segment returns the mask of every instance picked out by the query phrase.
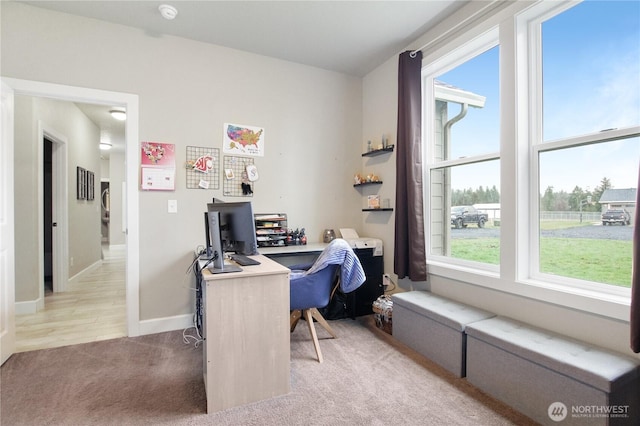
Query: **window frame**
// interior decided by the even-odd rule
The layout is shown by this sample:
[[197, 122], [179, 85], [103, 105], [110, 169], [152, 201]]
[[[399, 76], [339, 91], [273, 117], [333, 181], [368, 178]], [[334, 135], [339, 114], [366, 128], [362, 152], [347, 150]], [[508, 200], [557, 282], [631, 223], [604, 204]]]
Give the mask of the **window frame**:
[[[430, 241], [426, 248], [428, 269], [431, 281], [455, 280], [497, 291], [591, 313], [622, 321], [628, 321], [631, 288], [622, 287], [539, 273], [539, 215], [538, 154], [545, 151], [602, 142], [640, 135], [640, 126], [544, 142], [542, 141], [541, 22], [576, 5], [579, 1], [560, 2], [517, 2], [507, 5], [492, 15], [466, 24], [454, 37], [423, 51], [423, 92], [424, 98], [423, 129], [432, 129], [435, 98], [432, 82], [433, 78], [447, 69], [441, 65], [447, 63], [452, 67], [480, 52], [473, 49], [473, 42], [494, 31], [498, 33], [496, 45], [500, 45], [500, 153], [486, 154], [485, 160], [497, 158], [500, 162], [500, 199], [501, 209], [500, 264], [498, 268], [445, 256], [431, 255]], [[427, 131], [423, 133], [424, 199], [425, 232], [431, 236], [431, 218], [429, 208], [431, 176], [431, 169], [462, 164], [458, 159], [434, 163], [432, 149], [435, 137], [432, 132]], [[451, 58], [452, 52], [467, 48], [471, 53], [461, 54], [457, 61]], [[475, 155], [468, 162], [482, 160]]]
[[[499, 45], [499, 35], [497, 26], [493, 26], [438, 60], [425, 65], [422, 70], [423, 94], [423, 99], [431, 99], [435, 101], [435, 84], [436, 76], [443, 74]], [[427, 182], [423, 196], [425, 200], [431, 200], [430, 184], [432, 171], [490, 161], [498, 161], [500, 166], [500, 151], [490, 152], [453, 159], [441, 160], [436, 160], [434, 147], [435, 141], [434, 132], [427, 132], [423, 135], [424, 153], [423, 165], [425, 165], [423, 182]], [[431, 247], [426, 247], [427, 263], [431, 260], [435, 264], [450, 264], [465, 269], [477, 269], [493, 276], [499, 276], [500, 265], [487, 264], [431, 253]], [[430, 129], [435, 115], [435, 102], [422, 102], [424, 106], [423, 115], [423, 121], [429, 125], [422, 125], [426, 129]], [[431, 235], [431, 217], [430, 202], [424, 202], [424, 211], [426, 235]]]

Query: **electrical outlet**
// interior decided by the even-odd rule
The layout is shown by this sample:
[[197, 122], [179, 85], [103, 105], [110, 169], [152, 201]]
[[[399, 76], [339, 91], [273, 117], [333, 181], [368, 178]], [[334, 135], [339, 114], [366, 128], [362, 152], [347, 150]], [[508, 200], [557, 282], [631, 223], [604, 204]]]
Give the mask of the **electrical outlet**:
[[383, 275], [383, 286], [386, 287], [390, 285], [391, 285], [390, 275], [386, 273], [384, 274]]
[[74, 264], [74, 258], [72, 257], [70, 257], [70, 266], [73, 266]]

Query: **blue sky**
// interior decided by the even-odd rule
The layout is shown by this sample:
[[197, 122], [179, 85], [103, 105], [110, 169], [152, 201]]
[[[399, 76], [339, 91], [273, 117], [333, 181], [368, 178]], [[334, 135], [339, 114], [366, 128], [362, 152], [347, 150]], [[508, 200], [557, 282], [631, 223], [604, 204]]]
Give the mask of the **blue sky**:
[[[640, 1], [586, 1], [543, 23], [543, 69], [544, 89], [543, 136], [546, 141], [609, 129], [640, 125]], [[576, 186], [593, 190], [606, 176], [616, 188], [636, 187], [640, 149], [640, 139], [612, 142], [603, 147], [587, 146], [565, 152], [559, 151], [542, 154], [540, 192], [548, 186], [569, 192]], [[441, 81], [487, 97], [486, 104], [483, 109], [470, 109], [467, 116], [452, 127], [452, 158], [499, 151], [498, 46], [438, 77]], [[476, 168], [485, 169], [486, 179], [468, 181], [462, 177], [465, 173], [458, 173], [461, 187], [491, 186], [494, 180], [497, 187], [498, 165], [490, 163]], [[458, 113], [457, 106], [450, 115]], [[461, 190], [453, 180], [454, 188]]]

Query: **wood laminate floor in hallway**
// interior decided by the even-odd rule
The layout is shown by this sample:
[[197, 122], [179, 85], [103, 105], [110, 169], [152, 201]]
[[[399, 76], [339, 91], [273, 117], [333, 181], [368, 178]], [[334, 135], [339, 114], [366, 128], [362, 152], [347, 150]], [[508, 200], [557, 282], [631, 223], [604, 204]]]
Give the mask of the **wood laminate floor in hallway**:
[[45, 298], [45, 309], [34, 314], [16, 315], [16, 352], [20, 352], [71, 345], [126, 336], [125, 248], [123, 244], [122, 246], [103, 246], [104, 259], [101, 264], [83, 273], [69, 282], [67, 286], [67, 291], [58, 293], [49, 293]]

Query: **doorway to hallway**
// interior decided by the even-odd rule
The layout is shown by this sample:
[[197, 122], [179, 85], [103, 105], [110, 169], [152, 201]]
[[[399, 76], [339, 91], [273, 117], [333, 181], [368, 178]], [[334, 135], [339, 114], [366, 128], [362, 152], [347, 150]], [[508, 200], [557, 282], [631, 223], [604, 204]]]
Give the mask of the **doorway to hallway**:
[[[138, 213], [139, 199], [137, 190], [138, 126], [139, 102], [137, 95], [132, 94], [3, 77], [3, 97], [2, 121], [3, 137], [3, 150], [12, 153], [16, 144], [12, 130], [14, 126], [14, 99], [15, 95], [38, 96], [45, 98], [123, 107], [128, 113], [125, 141], [126, 147], [123, 160], [125, 175], [122, 194], [123, 206], [122, 230], [126, 237], [125, 263], [126, 335], [134, 337], [140, 335], [139, 286], [139, 220]], [[29, 308], [33, 305], [32, 300], [16, 303], [16, 295], [14, 289], [16, 282], [12, 267], [9, 279], [0, 281], [0, 293], [3, 297], [0, 306], [1, 323], [4, 327], [0, 342], [2, 347], [2, 363], [15, 351], [15, 322], [17, 304]], [[39, 268], [43, 267], [44, 261], [40, 259], [39, 249], [43, 244], [33, 245], [29, 248], [15, 244], [17, 240], [13, 232], [15, 222], [10, 215], [8, 223], [12, 230], [2, 234], [8, 238], [2, 240], [1, 252], [6, 253], [7, 259], [38, 257]], [[58, 232], [65, 234], [60, 228], [66, 226], [66, 221], [58, 222]], [[70, 259], [68, 255], [63, 257], [62, 267], [67, 266]], [[42, 227], [43, 219], [38, 219], [37, 227]], [[39, 279], [31, 285], [39, 286]], [[57, 263], [54, 259], [54, 276]], [[13, 187], [14, 180], [7, 180]], [[11, 195], [14, 191], [2, 192]], [[43, 132], [38, 122], [39, 132]], [[43, 198], [37, 197], [38, 203]]]
[[57, 225], [53, 221], [53, 174], [52, 151], [54, 142], [45, 136], [43, 140], [43, 199], [42, 203], [43, 207], [43, 241], [44, 243], [42, 248], [44, 257], [44, 293], [45, 297], [53, 292], [53, 227]]

